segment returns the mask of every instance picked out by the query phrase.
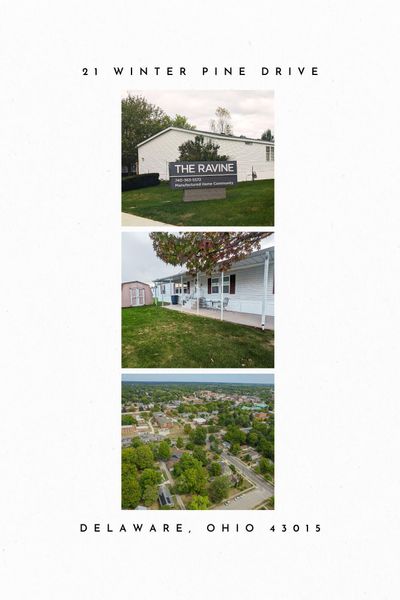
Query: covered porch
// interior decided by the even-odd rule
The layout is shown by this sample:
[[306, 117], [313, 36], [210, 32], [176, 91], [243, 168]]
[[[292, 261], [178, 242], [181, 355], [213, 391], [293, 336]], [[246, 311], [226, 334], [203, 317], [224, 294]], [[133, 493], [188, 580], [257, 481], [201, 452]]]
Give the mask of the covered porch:
[[[274, 317], [270, 316], [265, 316], [264, 328], [262, 325], [262, 315], [235, 311], [224, 310], [223, 317], [223, 321], [250, 326], [262, 329], [274, 330]], [[180, 304], [176, 305], [169, 304], [162, 307], [163, 308], [184, 313], [221, 320], [221, 312], [219, 309], [207, 308], [200, 308]]]
[[154, 295], [156, 302], [168, 309], [254, 327], [262, 329], [274, 330], [274, 278], [273, 274], [274, 262], [274, 246], [254, 252], [249, 256], [235, 263], [225, 271], [220, 270], [209, 274], [183, 271], [170, 277], [162, 278], [154, 281]]

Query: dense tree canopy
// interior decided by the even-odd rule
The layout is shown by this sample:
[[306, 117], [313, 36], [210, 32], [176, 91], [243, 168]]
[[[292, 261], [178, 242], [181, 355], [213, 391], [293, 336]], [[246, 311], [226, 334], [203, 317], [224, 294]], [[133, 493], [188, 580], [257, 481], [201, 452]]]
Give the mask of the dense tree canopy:
[[231, 267], [232, 263], [245, 258], [253, 251], [260, 249], [261, 240], [272, 234], [265, 232], [187, 232], [180, 234], [161, 232], [151, 232], [150, 237], [153, 243], [153, 247], [158, 257], [164, 262], [175, 266], [184, 264], [190, 272], [198, 272], [211, 273], [216, 270], [225, 271]]
[[188, 509], [191, 510], [205, 510], [210, 506], [210, 502], [207, 496], [204, 496], [194, 495], [191, 501], [188, 505]]
[[209, 489], [209, 496], [212, 502], [216, 503], [220, 502], [228, 496], [230, 484], [229, 478], [226, 476], [219, 476], [214, 479], [210, 484]]
[[195, 129], [195, 127], [188, 122], [185, 116], [179, 115], [172, 117], [168, 116], [161, 108], [147, 101], [143, 96], [137, 95], [130, 95], [122, 100], [122, 115], [121, 130], [122, 152], [122, 165], [129, 167], [132, 163], [136, 163], [138, 155], [136, 146], [146, 139], [168, 127], [172, 126], [181, 127], [188, 129]]

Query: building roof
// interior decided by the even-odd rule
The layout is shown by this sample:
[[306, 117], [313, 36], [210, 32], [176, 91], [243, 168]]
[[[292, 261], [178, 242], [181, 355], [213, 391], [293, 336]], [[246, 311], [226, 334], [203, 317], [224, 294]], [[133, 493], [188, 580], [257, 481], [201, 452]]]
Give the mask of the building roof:
[[168, 489], [164, 486], [160, 486], [159, 491], [159, 501], [162, 506], [170, 506], [173, 504], [171, 496]]
[[[235, 263], [233, 263], [231, 267], [227, 272], [234, 271], [239, 268], [243, 268], [259, 264], [263, 264], [265, 259], [266, 254], [270, 253], [270, 258], [273, 262], [274, 254], [274, 247], [269, 247], [252, 253], [246, 258]], [[182, 276], [190, 276], [191, 274], [186, 270], [172, 276], [156, 279], [155, 278], [154, 283], [166, 282], [173, 281], [171, 282], [180, 281]]]
[[274, 142], [270, 142], [259, 139], [250, 138], [242, 136], [227, 135], [201, 130], [194, 130], [171, 126], [148, 138], [136, 146], [139, 147], [171, 130], [180, 131], [186, 132], [192, 134], [197, 135], [199, 134], [218, 139], [225, 139], [235, 141], [249, 142], [253, 143], [257, 143], [269, 146], [274, 146]]
[[149, 284], [145, 283], [141, 281], [136, 280], [134, 281], [129, 281], [123, 282], [122, 281], [121, 286], [128, 284], [131, 284], [138, 283], [145, 286], [150, 287]]

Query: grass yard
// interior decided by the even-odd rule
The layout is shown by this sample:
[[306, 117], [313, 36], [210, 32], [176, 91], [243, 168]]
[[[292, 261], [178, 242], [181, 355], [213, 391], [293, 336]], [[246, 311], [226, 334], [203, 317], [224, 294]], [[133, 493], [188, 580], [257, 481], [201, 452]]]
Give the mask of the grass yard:
[[272, 331], [264, 331], [250, 327], [216, 320], [210, 318], [184, 314], [154, 305], [122, 309], [122, 368], [272, 368], [274, 364], [274, 335]]
[[187, 203], [183, 203], [183, 191], [171, 190], [168, 183], [164, 182], [157, 186], [122, 192], [122, 212], [128, 213], [162, 222], [167, 224], [185, 226], [274, 226], [274, 180], [260, 180], [252, 182], [242, 182], [232, 187], [227, 189], [227, 198], [223, 200], [213, 200]]

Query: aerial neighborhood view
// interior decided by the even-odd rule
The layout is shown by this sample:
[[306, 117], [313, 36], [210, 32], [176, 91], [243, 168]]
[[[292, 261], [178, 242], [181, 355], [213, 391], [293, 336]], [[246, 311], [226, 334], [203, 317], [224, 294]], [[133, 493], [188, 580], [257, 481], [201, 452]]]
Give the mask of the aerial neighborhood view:
[[274, 177], [275, 141], [273, 133], [274, 121], [274, 99], [272, 91], [155, 91], [124, 92], [121, 103], [122, 226], [160, 226], [164, 225], [183, 226], [272, 226], [274, 222]]
[[198, 376], [156, 375], [147, 377], [125, 374], [122, 381], [121, 424], [122, 460], [121, 467], [122, 509], [149, 510], [265, 510], [274, 508], [274, 392], [273, 375], [223, 376]]
[[272, 368], [274, 364], [274, 233], [263, 232], [124, 232], [122, 236], [122, 276], [121, 293], [122, 315], [122, 367], [127, 368], [185, 368], [190, 367], [213, 368]]

